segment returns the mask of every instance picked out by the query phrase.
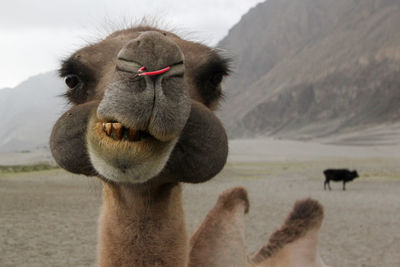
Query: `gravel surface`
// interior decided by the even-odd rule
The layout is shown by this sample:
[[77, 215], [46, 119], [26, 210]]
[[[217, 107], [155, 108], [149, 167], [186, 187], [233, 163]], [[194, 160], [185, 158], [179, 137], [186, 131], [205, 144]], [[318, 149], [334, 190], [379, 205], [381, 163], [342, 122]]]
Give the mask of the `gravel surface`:
[[[362, 157], [330, 158], [325, 153], [295, 159], [276, 153], [277, 157], [264, 157], [250, 158], [246, 156], [241, 157], [237, 149], [231, 146], [231, 158], [223, 172], [211, 181], [203, 184], [184, 186], [184, 207], [186, 212], [188, 232], [192, 232], [215, 202], [219, 193], [228, 188], [239, 185], [244, 186], [249, 192], [251, 207], [246, 219], [246, 236], [249, 253], [256, 251], [280, 225], [290, 211], [295, 201], [302, 198], [311, 197], [319, 200], [325, 208], [325, 217], [320, 236], [320, 248], [321, 254], [326, 263], [335, 266], [400, 266], [400, 166], [398, 158], [377, 156]], [[0, 175], [0, 266], [94, 266], [96, 253], [97, 218], [101, 199], [101, 185], [96, 179], [73, 175], [60, 170], [53, 170], [40, 172]], [[347, 191], [343, 192], [340, 183], [332, 183], [332, 191], [323, 191], [323, 183], [322, 170], [329, 167], [341, 167], [357, 169], [361, 177], [347, 185]]]

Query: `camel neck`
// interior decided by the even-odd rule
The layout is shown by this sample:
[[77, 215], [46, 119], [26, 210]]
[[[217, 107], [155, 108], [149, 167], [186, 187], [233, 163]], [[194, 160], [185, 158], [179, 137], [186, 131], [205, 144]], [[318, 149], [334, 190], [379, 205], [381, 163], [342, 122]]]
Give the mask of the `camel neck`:
[[187, 266], [188, 247], [182, 203], [182, 189], [180, 184], [146, 185], [122, 185], [103, 183], [103, 203], [101, 209], [99, 232], [99, 240], [98, 257], [100, 266]]

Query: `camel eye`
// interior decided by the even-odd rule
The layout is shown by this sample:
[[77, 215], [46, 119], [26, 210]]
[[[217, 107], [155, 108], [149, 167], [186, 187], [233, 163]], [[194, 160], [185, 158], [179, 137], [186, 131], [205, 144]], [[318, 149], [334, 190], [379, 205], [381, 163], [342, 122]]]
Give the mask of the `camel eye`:
[[209, 79], [211, 80], [209, 80], [212, 85], [217, 86], [220, 84], [223, 78], [223, 74], [221, 73], [219, 73], [214, 75]]
[[74, 74], [69, 74], [71, 75], [67, 75], [64, 80], [66, 85], [71, 89], [74, 89], [78, 87], [82, 82], [79, 76]]

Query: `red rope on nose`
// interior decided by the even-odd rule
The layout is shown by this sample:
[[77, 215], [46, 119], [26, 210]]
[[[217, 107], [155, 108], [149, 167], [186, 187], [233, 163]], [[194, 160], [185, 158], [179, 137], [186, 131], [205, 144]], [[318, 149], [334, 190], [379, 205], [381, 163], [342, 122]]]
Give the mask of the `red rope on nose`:
[[170, 66], [167, 66], [167, 67], [160, 70], [149, 72], [143, 72], [147, 69], [145, 68], [147, 67], [143, 66], [138, 70], [139, 74], [137, 75], [142, 76], [148, 76], [159, 75], [164, 73], [170, 70]]

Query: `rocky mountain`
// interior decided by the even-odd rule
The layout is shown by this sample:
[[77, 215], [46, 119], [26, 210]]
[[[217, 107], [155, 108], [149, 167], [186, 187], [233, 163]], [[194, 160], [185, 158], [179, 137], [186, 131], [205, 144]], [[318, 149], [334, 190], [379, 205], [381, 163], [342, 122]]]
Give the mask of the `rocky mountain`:
[[[231, 138], [244, 137], [273, 136], [279, 138], [308, 140], [366, 145], [381, 139], [381, 144], [389, 144], [400, 140], [400, 2], [396, 0], [268, 0], [251, 9], [218, 45], [233, 57], [235, 67], [231, 78], [226, 81], [225, 88], [226, 99], [219, 112]], [[64, 90], [63, 82], [57, 76], [55, 71], [31, 77], [14, 89], [0, 89], [0, 152], [30, 150], [46, 147], [53, 123], [66, 108], [66, 101], [60, 97]], [[331, 136], [337, 137], [333, 142]]]
[[217, 46], [232, 54], [235, 67], [233, 75], [225, 84], [226, 101], [221, 108], [220, 115], [228, 131], [230, 137], [272, 136], [293, 139], [312, 139], [361, 131], [375, 127], [400, 123], [400, 2], [395, 0], [268, 0], [250, 10]]
[[64, 90], [64, 86], [62, 80], [58, 77], [55, 71], [31, 77], [13, 89], [4, 89], [0, 90], [0, 110], [1, 118], [0, 120], [2, 127], [0, 127], [0, 152], [33, 150], [48, 147], [48, 143], [49, 137], [53, 124], [62, 113], [67, 104], [61, 96]]

